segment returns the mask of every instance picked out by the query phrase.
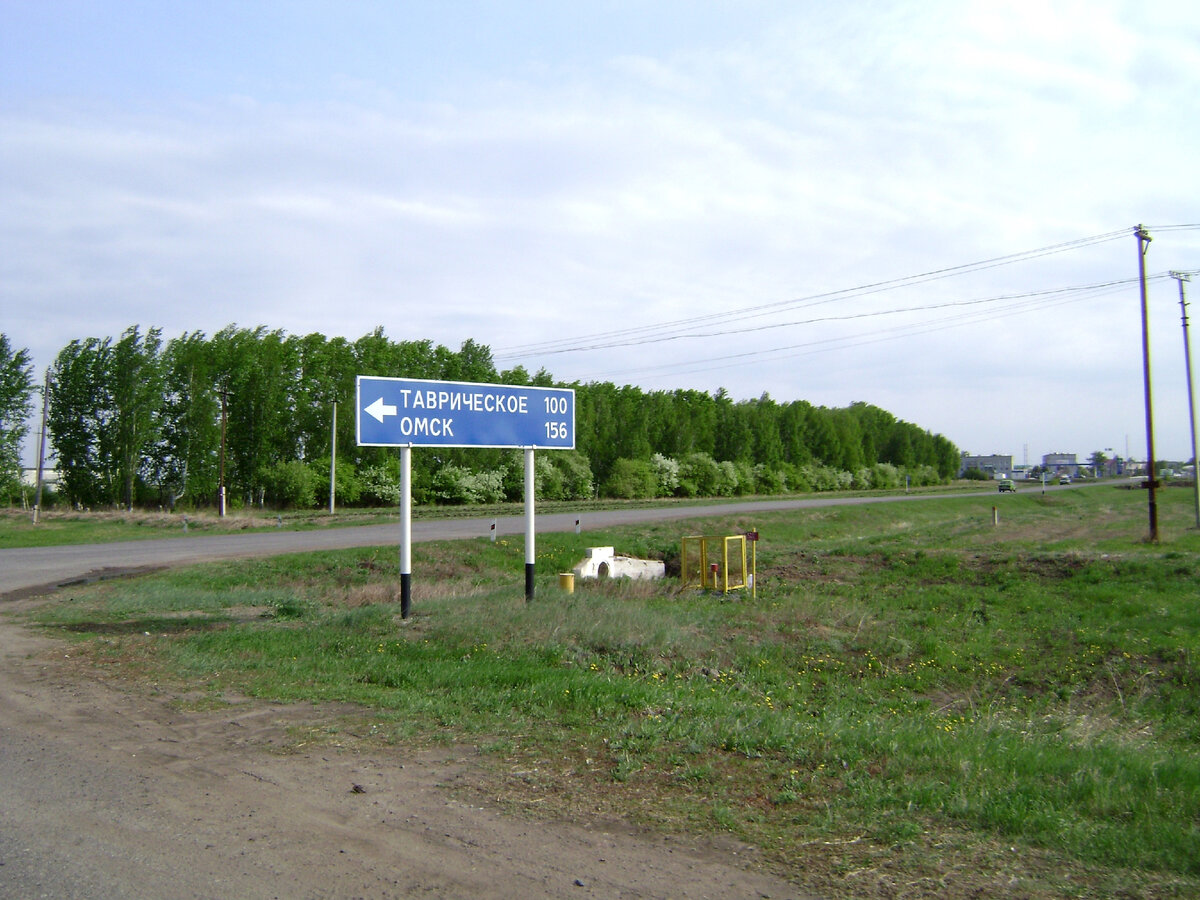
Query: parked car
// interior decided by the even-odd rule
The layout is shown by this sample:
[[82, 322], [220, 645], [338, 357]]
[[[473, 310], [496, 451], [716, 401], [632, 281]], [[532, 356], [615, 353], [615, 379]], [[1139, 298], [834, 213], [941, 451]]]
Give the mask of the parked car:
[[999, 481], [998, 486], [998, 492], [1002, 493], [1007, 492], [1011, 492], [1015, 493], [1017, 489], [1014, 481], [1010, 479], [1004, 479]]
[[1061, 485], [1068, 485], [1072, 483], [1071, 475], [1064, 474], [1059, 477], [1058, 483]]

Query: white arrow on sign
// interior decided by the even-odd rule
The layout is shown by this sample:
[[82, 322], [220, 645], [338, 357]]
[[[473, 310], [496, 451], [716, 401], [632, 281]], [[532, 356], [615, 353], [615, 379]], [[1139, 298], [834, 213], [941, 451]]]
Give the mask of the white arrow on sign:
[[382, 424], [384, 420], [385, 416], [392, 416], [397, 415], [397, 406], [385, 404], [382, 397], [381, 397], [363, 409], [366, 412]]

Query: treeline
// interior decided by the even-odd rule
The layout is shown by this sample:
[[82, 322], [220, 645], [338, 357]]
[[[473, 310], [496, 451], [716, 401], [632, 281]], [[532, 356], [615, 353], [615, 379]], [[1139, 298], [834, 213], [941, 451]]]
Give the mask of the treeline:
[[[355, 445], [355, 376], [364, 375], [549, 386], [556, 382], [543, 370], [531, 376], [522, 366], [498, 372], [488, 347], [468, 340], [456, 352], [426, 340], [392, 340], [380, 328], [354, 341], [231, 326], [212, 336], [192, 332], [164, 342], [160, 329], [129, 328], [120, 337], [75, 339], [58, 354], [51, 369], [48, 422], [65, 500], [81, 506], [212, 506], [223, 478], [229, 504], [311, 507], [327, 503], [336, 411], [336, 493], [339, 504], [384, 505], [399, 499], [397, 452]], [[746, 402], [693, 390], [650, 391], [604, 383], [565, 385], [576, 389], [576, 450], [538, 453], [536, 461], [539, 498], [706, 496], [900, 486], [946, 480], [957, 470], [960, 455], [952, 443], [865, 403], [833, 410], [800, 401], [777, 403], [765, 395]], [[438, 448], [413, 453], [413, 498], [418, 503], [494, 502], [523, 496], [523, 465], [520, 450]]]
[[19, 490], [21, 467], [21, 447], [28, 430], [28, 420], [32, 409], [33, 383], [33, 369], [28, 349], [12, 348], [7, 334], [0, 334], [0, 497], [4, 497], [10, 502]]

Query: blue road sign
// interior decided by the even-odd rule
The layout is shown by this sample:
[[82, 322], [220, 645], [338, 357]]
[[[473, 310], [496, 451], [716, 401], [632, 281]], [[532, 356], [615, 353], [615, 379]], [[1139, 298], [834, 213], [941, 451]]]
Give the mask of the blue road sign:
[[357, 438], [359, 446], [468, 447], [573, 449], [575, 445], [575, 397], [572, 389], [358, 376], [356, 395]]

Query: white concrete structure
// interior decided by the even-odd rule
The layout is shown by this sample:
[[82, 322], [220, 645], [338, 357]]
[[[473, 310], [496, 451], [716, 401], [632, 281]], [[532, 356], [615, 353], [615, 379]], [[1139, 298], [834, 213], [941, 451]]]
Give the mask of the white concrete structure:
[[587, 557], [572, 569], [576, 577], [582, 579], [593, 579], [611, 577], [627, 577], [635, 580], [642, 579], [657, 579], [665, 577], [665, 563], [657, 560], [645, 560], [615, 555], [615, 549], [610, 546], [588, 548]]
[[[44, 487], [55, 488], [59, 485], [61, 478], [60, 474], [56, 468], [48, 466], [43, 469], [43, 483]], [[29, 486], [35, 486], [37, 481], [37, 467], [22, 467], [20, 479], [22, 484]]]

